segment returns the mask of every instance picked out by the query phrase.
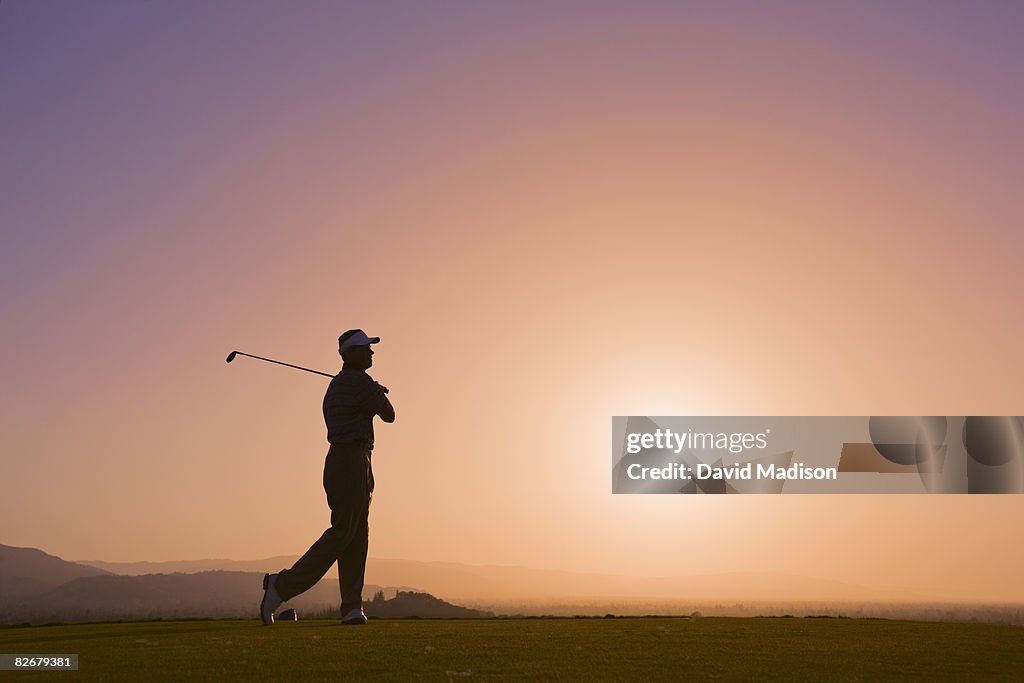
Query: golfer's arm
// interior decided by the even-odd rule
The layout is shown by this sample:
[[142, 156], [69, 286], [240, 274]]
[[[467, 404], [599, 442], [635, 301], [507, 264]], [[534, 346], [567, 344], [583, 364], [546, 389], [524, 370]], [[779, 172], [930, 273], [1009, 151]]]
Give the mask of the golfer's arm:
[[361, 401], [366, 410], [372, 415], [378, 415], [385, 423], [391, 423], [395, 421], [395, 412], [393, 407], [387, 396], [387, 390], [377, 382], [371, 380], [368, 384], [364, 386]]
[[393, 423], [395, 420], [395, 411], [393, 406], [387, 397], [383, 392], [380, 396], [383, 404], [380, 408], [377, 413], [385, 423]]

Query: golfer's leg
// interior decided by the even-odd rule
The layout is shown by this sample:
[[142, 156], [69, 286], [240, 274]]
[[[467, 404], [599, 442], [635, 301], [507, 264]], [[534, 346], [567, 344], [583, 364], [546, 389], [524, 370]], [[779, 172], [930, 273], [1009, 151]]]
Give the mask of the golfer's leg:
[[350, 544], [355, 528], [351, 502], [354, 498], [348, 493], [346, 484], [353, 477], [345, 471], [351, 468], [350, 459], [345, 457], [344, 449], [332, 446], [328, 453], [325, 464], [323, 483], [331, 513], [331, 526], [290, 569], [280, 572], [276, 581], [276, 589], [282, 599], [287, 600], [307, 590], [317, 583], [338, 559], [343, 548]]
[[344, 536], [338, 534], [338, 530], [333, 526], [325, 531], [322, 535], [290, 569], [282, 570], [277, 577], [275, 587], [282, 600], [286, 601], [306, 591], [314, 585], [323, 577], [338, 558], [340, 551], [350, 540]]
[[342, 615], [348, 614], [351, 610], [361, 608], [368, 543], [368, 505], [362, 509], [355, 527], [352, 539], [342, 550], [338, 562], [338, 568], [342, 601]]

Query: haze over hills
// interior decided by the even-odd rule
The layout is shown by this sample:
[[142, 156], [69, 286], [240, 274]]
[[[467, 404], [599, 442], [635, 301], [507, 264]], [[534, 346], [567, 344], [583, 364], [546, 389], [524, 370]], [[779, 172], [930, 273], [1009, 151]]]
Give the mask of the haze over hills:
[[[750, 601], [864, 602], [869, 603], [971, 600], [973, 595], [952, 588], [940, 595], [870, 587], [836, 581], [769, 572], [753, 572], [642, 578], [605, 574], [534, 569], [519, 567], [369, 558], [367, 564], [368, 597], [373, 594], [368, 586], [390, 586], [389, 594], [398, 590], [427, 592], [444, 599], [479, 605], [591, 602], [603, 600]], [[119, 563], [98, 561], [67, 562], [35, 549], [20, 549], [0, 545], [0, 597], [37, 595], [74, 579], [113, 574], [124, 576], [182, 573], [217, 572], [262, 574], [292, 565], [294, 556], [281, 556], [245, 561], [217, 559]], [[333, 604], [338, 593], [334, 570], [307, 595], [316, 604]]]
[[208, 571], [275, 572], [291, 566], [295, 562], [296, 556], [281, 555], [263, 559], [251, 560], [209, 559], [156, 562], [145, 561], [131, 562], [108, 562], [97, 560], [76, 560], [77, 564], [98, 568], [110, 573], [127, 576], [160, 573], [191, 573]]
[[568, 598], [590, 600], [598, 598], [725, 600], [821, 600], [880, 601], [906, 599], [906, 594], [834, 581], [770, 572], [728, 573], [709, 575], [660, 577], [634, 577], [605, 574], [546, 570], [509, 566], [478, 566], [450, 563], [376, 559], [368, 563], [367, 575], [384, 584], [403, 576], [431, 593], [458, 600], [516, 599], [551, 600]]
[[[754, 601], [779, 600], [865, 602], [913, 601], [965, 599], [971, 597], [953, 593], [940, 596], [869, 587], [837, 581], [770, 572], [751, 572], [644, 578], [604, 574], [535, 569], [519, 567], [369, 558], [367, 562], [367, 580], [377, 585], [410, 586], [450, 600], [471, 601], [477, 603], [519, 601], [589, 601], [604, 598], [650, 600], [655, 599], [730, 600]], [[119, 563], [92, 561], [81, 562], [113, 573], [126, 574], [183, 571], [276, 571], [294, 562], [294, 556], [276, 556], [260, 560], [203, 560]]]
[[[522, 568], [370, 558], [364, 600], [377, 616], [479, 617], [493, 613], [582, 615], [623, 614], [688, 614], [699, 611], [726, 616], [809, 614], [978, 621], [1024, 624], [1024, 601], [985, 605], [936, 596], [909, 596], [906, 592], [881, 590], [839, 582], [767, 572], [648, 578]], [[250, 561], [214, 560], [132, 563], [99, 563], [103, 568], [68, 562], [36, 549], [0, 546], [0, 623], [110, 619], [213, 617], [253, 618], [261, 595], [262, 573], [289, 565], [294, 558], [282, 556]], [[309, 591], [286, 605], [306, 615], [335, 615], [340, 605], [337, 578], [325, 578]], [[256, 568], [257, 572], [221, 568]], [[203, 571], [180, 572], [185, 568], [199, 568]], [[386, 599], [374, 597], [380, 589]], [[154, 573], [130, 573], [144, 569]]]
[[[33, 548], [19, 548], [0, 545], [0, 623], [63, 621], [87, 621], [117, 619], [223, 617], [256, 618], [261, 597], [263, 572], [211, 571], [119, 575], [100, 569], [66, 561]], [[408, 589], [367, 584], [364, 588], [364, 597], [374, 616], [471, 617], [494, 616], [489, 612], [454, 605], [423, 592]], [[325, 578], [308, 591], [282, 606], [295, 608], [302, 614], [334, 614], [340, 611], [340, 592], [337, 578]], [[160, 564], [154, 563], [150, 568], [161, 569]]]
[[69, 562], [34, 548], [22, 548], [0, 545], [0, 604], [15, 597], [21, 598], [39, 594], [76, 579], [87, 577], [110, 575], [114, 573], [100, 568]]
[[[229, 616], [252, 617], [262, 595], [262, 572], [208, 571], [193, 573], [159, 573], [125, 576], [94, 567], [66, 561], [37, 549], [0, 545], [0, 615], [6, 621], [68, 620], [200, 616]], [[288, 605], [305, 611], [328, 610], [338, 606], [340, 593], [337, 579], [326, 578]], [[392, 597], [399, 589], [368, 585], [364, 588], [368, 597], [381, 590]]]

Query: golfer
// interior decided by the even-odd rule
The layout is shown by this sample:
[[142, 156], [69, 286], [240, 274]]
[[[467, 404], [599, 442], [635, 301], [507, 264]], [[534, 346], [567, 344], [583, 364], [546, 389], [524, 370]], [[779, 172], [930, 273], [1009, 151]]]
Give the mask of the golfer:
[[395, 421], [395, 411], [387, 396], [388, 389], [372, 379], [366, 372], [372, 365], [372, 345], [380, 341], [380, 337], [368, 337], [360, 328], [344, 332], [339, 338], [339, 352], [343, 360], [343, 368], [331, 381], [323, 401], [323, 411], [330, 445], [324, 469], [323, 483], [331, 513], [331, 525], [323, 534], [291, 568], [276, 574], [266, 574], [263, 581], [264, 594], [260, 609], [263, 625], [274, 624], [274, 613], [281, 604], [313, 587], [336, 561], [338, 565], [344, 625], [366, 624], [366, 617], [362, 609], [362, 594], [368, 543], [368, 512], [374, 486], [371, 457], [374, 441], [373, 418], [378, 415], [384, 422], [391, 423]]

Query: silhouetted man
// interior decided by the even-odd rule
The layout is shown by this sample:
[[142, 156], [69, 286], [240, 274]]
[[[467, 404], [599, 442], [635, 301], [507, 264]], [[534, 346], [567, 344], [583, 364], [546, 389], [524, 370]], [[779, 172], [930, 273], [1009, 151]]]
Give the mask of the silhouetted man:
[[274, 624], [274, 611], [284, 602], [308, 590], [322, 578], [334, 563], [338, 563], [342, 604], [343, 624], [351, 625], [367, 623], [362, 608], [362, 594], [368, 543], [368, 512], [374, 486], [371, 461], [374, 438], [372, 419], [378, 415], [384, 422], [391, 423], [395, 420], [394, 408], [387, 397], [388, 389], [372, 379], [366, 371], [372, 364], [372, 345], [380, 341], [379, 337], [369, 337], [360, 329], [347, 331], [339, 337], [339, 352], [344, 362], [341, 372], [332, 379], [323, 400], [323, 412], [330, 444], [324, 470], [323, 483], [331, 513], [331, 526], [290, 569], [265, 575], [263, 585], [265, 593], [261, 605], [261, 617], [265, 626]]

